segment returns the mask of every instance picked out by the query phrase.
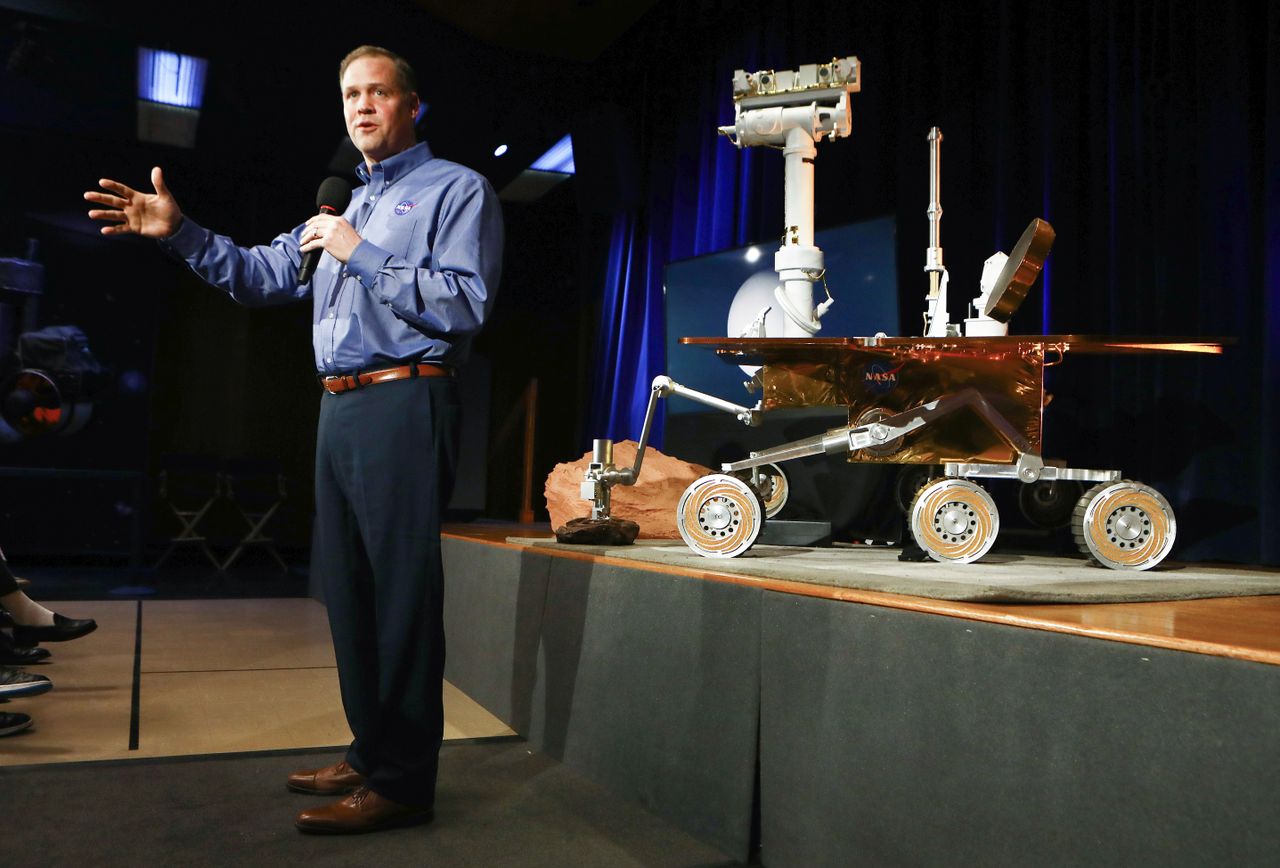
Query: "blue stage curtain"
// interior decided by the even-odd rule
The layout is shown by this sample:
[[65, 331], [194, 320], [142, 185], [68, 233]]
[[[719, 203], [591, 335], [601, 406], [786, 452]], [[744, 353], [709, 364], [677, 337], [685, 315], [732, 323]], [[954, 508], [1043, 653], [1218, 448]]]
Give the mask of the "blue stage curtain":
[[663, 316], [660, 276], [656, 282], [651, 280], [650, 269], [653, 239], [639, 227], [639, 217], [634, 212], [622, 212], [614, 217], [606, 270], [592, 394], [591, 436], [618, 440], [639, 439], [646, 410], [649, 382], [661, 371], [663, 362]]
[[[1212, 9], [1167, 2], [1098, 3], [1072, 8], [1050, 4], [1001, 8], [1011, 27], [1012, 102], [1026, 109], [1020, 123], [1002, 125], [1012, 175], [1029, 179], [1015, 165], [1035, 159], [1042, 211], [1059, 233], [1051, 261], [1052, 281], [1027, 307], [1039, 306], [1045, 331], [1122, 335], [1221, 336], [1236, 339], [1222, 357], [1073, 358], [1047, 374], [1047, 387], [1056, 400], [1045, 411], [1045, 451], [1080, 465], [1114, 467], [1161, 490], [1176, 509], [1179, 525], [1178, 559], [1280, 563], [1275, 472], [1280, 429], [1275, 410], [1277, 322], [1275, 269], [1276, 69], [1280, 61], [1276, 11], [1270, 8], [1265, 23], [1234, 2]], [[1009, 189], [998, 206], [1011, 223], [1029, 204]], [[1069, 75], [1064, 65], [1071, 52], [1079, 56]]]
[[[651, 151], [646, 179], [648, 194], [641, 207], [614, 215], [603, 281], [601, 316], [594, 361], [589, 438], [640, 439], [653, 378], [666, 370], [663, 289], [664, 267], [670, 262], [748, 243], [755, 238], [759, 196], [756, 179], [756, 155], [751, 151], [741, 152], [717, 132], [717, 126], [733, 122], [731, 75], [745, 60], [724, 56], [691, 64], [697, 71], [689, 76], [704, 86], [672, 98], [681, 108], [670, 112], [669, 141]], [[658, 448], [662, 447], [664, 414], [659, 407], [649, 441]]]

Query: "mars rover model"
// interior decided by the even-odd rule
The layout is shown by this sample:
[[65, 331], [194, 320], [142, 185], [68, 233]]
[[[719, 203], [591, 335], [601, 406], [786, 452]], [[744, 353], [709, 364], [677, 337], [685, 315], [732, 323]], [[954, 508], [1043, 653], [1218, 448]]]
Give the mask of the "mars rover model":
[[738, 405], [658, 376], [653, 383], [634, 465], [615, 467], [610, 440], [597, 440], [580, 490], [595, 519], [609, 518], [611, 486], [636, 483], [659, 399], [678, 395], [734, 415], [747, 426], [759, 424], [761, 414], [783, 407], [846, 406], [849, 425], [750, 454], [689, 485], [678, 504], [677, 527], [691, 550], [710, 558], [741, 556], [757, 541], [764, 523], [782, 510], [788, 495], [787, 476], [778, 464], [814, 454], [845, 455], [850, 462], [941, 467], [941, 476], [925, 479], [908, 506], [909, 527], [916, 543], [936, 562], [970, 563], [990, 551], [1001, 522], [994, 500], [975, 479], [1010, 479], [1050, 498], [1060, 482], [1096, 483], [1076, 503], [1070, 519], [1078, 548], [1095, 562], [1111, 569], [1147, 570], [1162, 562], [1173, 546], [1177, 527], [1171, 504], [1153, 487], [1122, 478], [1120, 470], [1065, 467], [1041, 458], [1044, 368], [1060, 363], [1068, 353], [1221, 353], [1221, 345], [1205, 341], [1064, 335], [1008, 336], [1008, 323], [1038, 275], [1055, 239], [1051, 225], [1034, 219], [1011, 252], [987, 259], [972, 314], [963, 324], [949, 322], [946, 303], [948, 279], [940, 243], [940, 130], [930, 130], [930, 240], [924, 269], [930, 279], [921, 337], [817, 337], [831, 297], [814, 307], [812, 286], [826, 275], [822, 251], [814, 245], [813, 202], [816, 143], [850, 135], [849, 97], [860, 88], [860, 63], [854, 56], [788, 70], [734, 73], [735, 124], [720, 129], [737, 147], [766, 146], [783, 149], [786, 175], [785, 231], [774, 261], [779, 280], [773, 299], [785, 318], [782, 336], [764, 336], [765, 309], [743, 336], [732, 338], [686, 337], [681, 343], [708, 347], [729, 363], [760, 366], [747, 387], [761, 395], [754, 407]]

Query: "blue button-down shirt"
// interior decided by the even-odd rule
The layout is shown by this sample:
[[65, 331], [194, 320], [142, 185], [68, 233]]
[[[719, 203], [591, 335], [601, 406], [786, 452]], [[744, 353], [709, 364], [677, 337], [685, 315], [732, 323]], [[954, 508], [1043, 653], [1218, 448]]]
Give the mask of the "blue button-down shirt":
[[424, 142], [368, 168], [362, 163], [355, 171], [366, 185], [356, 190], [344, 215], [363, 239], [345, 265], [325, 252], [309, 285], [297, 285], [303, 224], [268, 244], [245, 249], [186, 218], [176, 233], [162, 242], [204, 279], [246, 305], [277, 304], [311, 297], [313, 301], [313, 343], [317, 372], [328, 374], [367, 370], [413, 360], [459, 365], [465, 360], [471, 340], [491, 309], [500, 275], [504, 232], [499, 202], [485, 178], [461, 165], [433, 157]]

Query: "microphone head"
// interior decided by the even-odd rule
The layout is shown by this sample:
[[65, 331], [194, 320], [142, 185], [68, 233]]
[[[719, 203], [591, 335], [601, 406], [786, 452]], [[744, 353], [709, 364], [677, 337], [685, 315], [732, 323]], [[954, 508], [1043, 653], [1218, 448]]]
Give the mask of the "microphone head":
[[316, 201], [317, 210], [332, 211], [340, 214], [346, 210], [351, 198], [351, 188], [348, 182], [341, 177], [330, 176], [321, 183], [317, 192]]

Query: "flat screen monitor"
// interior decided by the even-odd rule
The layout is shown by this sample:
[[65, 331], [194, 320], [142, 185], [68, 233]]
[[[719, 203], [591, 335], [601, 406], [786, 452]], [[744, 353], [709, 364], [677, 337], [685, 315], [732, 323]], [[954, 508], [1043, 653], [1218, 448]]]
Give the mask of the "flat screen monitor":
[[[683, 337], [737, 336], [766, 307], [773, 306], [765, 319], [767, 337], [782, 337], [783, 317], [772, 297], [778, 281], [772, 263], [777, 244], [760, 243], [667, 264], [664, 278], [667, 375], [679, 383], [737, 403], [754, 404], [742, 385], [747, 378], [738, 367], [721, 362], [708, 348], [682, 346], [678, 340]], [[879, 332], [900, 335], [895, 250], [896, 221], [892, 216], [825, 229], [815, 233], [815, 244], [825, 253], [826, 287], [835, 301], [821, 321], [820, 337], [870, 336]], [[667, 415], [706, 411], [703, 406], [678, 398], [667, 402]], [[822, 280], [814, 284], [815, 305], [826, 298]]]

